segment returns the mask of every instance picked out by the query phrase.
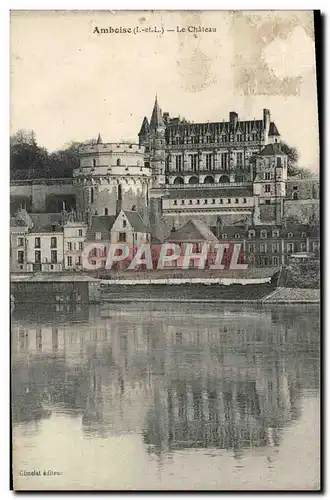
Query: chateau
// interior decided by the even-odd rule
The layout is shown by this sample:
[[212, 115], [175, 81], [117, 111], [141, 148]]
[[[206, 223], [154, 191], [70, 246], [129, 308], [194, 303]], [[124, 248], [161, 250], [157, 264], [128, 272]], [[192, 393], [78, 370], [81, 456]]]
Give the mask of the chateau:
[[89, 223], [92, 215], [117, 215], [120, 210], [137, 211], [149, 226], [153, 235], [161, 239], [166, 238], [172, 229], [180, 227], [191, 219], [199, 220], [209, 227], [239, 225], [280, 224], [285, 216], [298, 215], [303, 223], [307, 223], [310, 216], [318, 213], [318, 179], [290, 179], [287, 172], [288, 162], [286, 154], [282, 151], [280, 131], [272, 119], [270, 110], [264, 109], [260, 118], [246, 121], [240, 120], [236, 112], [230, 111], [228, 120], [211, 123], [194, 123], [162, 111], [156, 96], [150, 119], [144, 117], [138, 136], [138, 144], [124, 143], [104, 143], [100, 134], [94, 144], [82, 145], [80, 149], [80, 166], [74, 170], [72, 179], [47, 179], [28, 181], [14, 181], [11, 186], [11, 198], [12, 212], [23, 206], [31, 213], [59, 213], [64, 209], [75, 210], [78, 220]]

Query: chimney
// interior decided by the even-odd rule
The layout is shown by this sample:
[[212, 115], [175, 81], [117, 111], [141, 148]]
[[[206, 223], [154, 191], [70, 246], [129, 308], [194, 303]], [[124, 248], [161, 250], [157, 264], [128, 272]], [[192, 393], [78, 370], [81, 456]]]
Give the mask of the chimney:
[[229, 119], [230, 123], [236, 125], [238, 120], [238, 114], [236, 112], [232, 111], [229, 114]]
[[165, 123], [168, 123], [169, 119], [169, 112], [164, 112], [163, 115], [163, 119]]
[[263, 124], [265, 140], [265, 145], [267, 145], [269, 141], [268, 138], [269, 129], [270, 125], [271, 118], [269, 109], [263, 109]]

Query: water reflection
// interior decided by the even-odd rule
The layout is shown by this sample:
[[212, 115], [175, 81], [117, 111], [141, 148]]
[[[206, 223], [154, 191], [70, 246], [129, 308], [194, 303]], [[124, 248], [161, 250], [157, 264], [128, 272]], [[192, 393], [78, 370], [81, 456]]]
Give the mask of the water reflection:
[[160, 455], [190, 448], [232, 450], [236, 455], [253, 448], [275, 448], [280, 447], [284, 428], [301, 417], [301, 397], [307, 391], [317, 392], [319, 388], [319, 317], [317, 308], [305, 309], [291, 307], [250, 309], [241, 308], [184, 306], [116, 305], [61, 311], [15, 310], [12, 320], [12, 417], [14, 424], [25, 425], [61, 414], [80, 419], [82, 434], [87, 440], [122, 434], [139, 434], [149, 452]]

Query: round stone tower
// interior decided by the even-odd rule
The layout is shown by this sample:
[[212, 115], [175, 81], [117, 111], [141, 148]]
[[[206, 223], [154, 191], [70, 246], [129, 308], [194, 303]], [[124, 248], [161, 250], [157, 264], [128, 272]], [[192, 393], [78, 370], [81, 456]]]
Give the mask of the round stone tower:
[[80, 150], [80, 166], [73, 173], [75, 183], [77, 187], [77, 211], [85, 218], [89, 215], [115, 215], [121, 208], [131, 210], [133, 205], [143, 218], [147, 216], [149, 183], [151, 182], [151, 168], [144, 165], [144, 146], [128, 143], [104, 143], [99, 135], [97, 143], [90, 145], [81, 145]]

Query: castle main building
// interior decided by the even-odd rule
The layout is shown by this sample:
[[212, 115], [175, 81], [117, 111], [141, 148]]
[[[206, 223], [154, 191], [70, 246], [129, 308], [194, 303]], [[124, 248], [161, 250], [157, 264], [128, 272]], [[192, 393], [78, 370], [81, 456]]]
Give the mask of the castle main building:
[[[201, 219], [210, 226], [215, 225], [219, 215], [227, 225], [249, 219], [255, 223], [261, 220], [265, 222], [279, 222], [283, 214], [283, 201], [286, 195], [287, 167], [287, 156], [282, 151], [280, 145], [280, 135], [268, 109], [263, 109], [263, 118], [258, 120], [240, 121], [236, 112], [230, 112], [228, 121], [212, 123], [194, 123], [178, 118], [171, 118], [168, 113], [162, 113], [156, 98], [150, 122], [144, 117], [139, 134], [139, 145], [145, 148], [145, 168], [151, 168], [151, 184], [150, 197], [154, 202], [152, 212], [156, 211], [160, 212], [167, 228], [180, 225], [192, 217]], [[154, 223], [159, 226], [160, 220]]]

